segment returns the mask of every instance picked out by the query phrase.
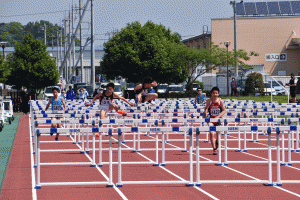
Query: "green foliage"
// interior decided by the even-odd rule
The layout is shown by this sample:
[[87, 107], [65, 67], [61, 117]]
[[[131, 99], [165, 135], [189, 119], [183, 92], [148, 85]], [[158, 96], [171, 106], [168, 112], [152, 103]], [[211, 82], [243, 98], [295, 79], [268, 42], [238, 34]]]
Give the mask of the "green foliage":
[[254, 72], [249, 74], [248, 75], [246, 80], [245, 93], [248, 94], [252, 94], [252, 95], [256, 93], [263, 93], [264, 91], [264, 84], [262, 74]]
[[[42, 39], [44, 42], [44, 25], [46, 25], [47, 26], [46, 31], [47, 29], [46, 34], [47, 40], [46, 42], [48, 46], [52, 46], [52, 38], [50, 37], [54, 36], [53, 41], [53, 45], [57, 47], [57, 36], [62, 28], [57, 24], [52, 24], [52, 23], [48, 21], [41, 20], [38, 22], [30, 22], [23, 26], [21, 23], [17, 22], [11, 22], [6, 24], [4, 23], [0, 24], [0, 41], [4, 41], [8, 42], [8, 47], [13, 47], [17, 44], [15, 43], [21, 42], [24, 37], [28, 34], [31, 34], [33, 37], [33, 39]], [[75, 44], [76, 46], [80, 46], [79, 38], [78, 40], [76, 37]], [[63, 32], [63, 38], [66, 36]]]
[[[191, 84], [200, 76], [212, 70], [216, 70], [218, 67], [223, 66], [230, 66], [235, 65], [236, 62], [240, 68], [241, 69], [247, 68], [248, 70], [249, 66], [243, 61], [247, 61], [250, 60], [250, 56], [257, 56], [259, 55], [254, 52], [250, 52], [249, 54], [243, 50], [231, 51], [227, 51], [227, 49], [219, 46], [220, 45], [214, 45], [212, 42], [211, 49], [204, 49], [204, 48], [199, 50], [195, 49], [198, 53], [195, 52], [192, 57], [192, 61], [190, 67], [191, 67], [187, 82], [187, 86], [191, 89]], [[196, 76], [192, 76], [195, 72]], [[198, 67], [199, 71], [196, 71]]]
[[151, 77], [159, 83], [180, 83], [186, 80], [189, 70], [188, 64], [189, 52], [190, 49], [182, 44], [178, 35], [171, 33], [170, 29], [166, 29], [163, 25], [157, 25], [149, 21], [143, 26], [138, 22], [134, 22], [128, 25], [115, 35], [106, 43], [104, 48], [105, 54], [101, 63], [101, 73], [105, 75], [108, 79], [113, 79], [120, 76], [127, 78], [128, 82], [139, 82], [146, 77]]
[[4, 64], [3, 70], [4, 74], [2, 78], [5, 79], [5, 83], [9, 85], [15, 85], [16, 88], [20, 88], [24, 86], [34, 92], [45, 87], [55, 85], [58, 83], [59, 75], [55, 61], [50, 57], [46, 51], [46, 46], [43, 41], [38, 39], [34, 40], [32, 35], [28, 34], [22, 41], [23, 42], [15, 44], [15, 52], [11, 55], [7, 57], [7, 60]]
[[201, 89], [203, 90], [204, 88], [204, 83], [199, 81], [195, 81], [193, 82], [199, 84]]

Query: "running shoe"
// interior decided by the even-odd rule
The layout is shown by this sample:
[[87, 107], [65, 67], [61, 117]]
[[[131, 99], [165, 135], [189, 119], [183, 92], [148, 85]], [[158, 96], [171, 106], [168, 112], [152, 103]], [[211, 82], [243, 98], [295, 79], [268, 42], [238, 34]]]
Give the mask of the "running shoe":
[[217, 149], [216, 149], [214, 150], [213, 151], [213, 155], [217, 155]]
[[127, 113], [123, 110], [118, 110], [118, 113], [124, 115]]
[[55, 141], [59, 141], [58, 138], [55, 138]]
[[152, 104], [151, 105], [155, 106], [156, 104], [156, 103], [152, 101], [148, 103]]
[[53, 136], [53, 133], [50, 133], [50, 136]]

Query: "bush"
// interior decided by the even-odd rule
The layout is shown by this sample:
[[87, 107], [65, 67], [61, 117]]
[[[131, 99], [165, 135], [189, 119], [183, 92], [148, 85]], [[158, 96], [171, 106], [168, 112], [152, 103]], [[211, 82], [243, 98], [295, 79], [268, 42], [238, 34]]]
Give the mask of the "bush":
[[245, 88], [245, 92], [246, 94], [255, 95], [255, 93], [263, 93], [264, 91], [264, 84], [262, 74], [254, 72], [255, 73], [252, 73], [248, 74], [246, 81]]

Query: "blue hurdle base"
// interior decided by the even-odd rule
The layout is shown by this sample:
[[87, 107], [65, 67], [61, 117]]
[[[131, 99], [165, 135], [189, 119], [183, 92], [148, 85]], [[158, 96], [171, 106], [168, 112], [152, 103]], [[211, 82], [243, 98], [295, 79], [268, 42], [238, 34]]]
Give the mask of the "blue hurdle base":
[[91, 167], [96, 167], [97, 165], [96, 164], [92, 164]]
[[276, 186], [276, 184], [272, 183], [266, 183], [263, 185], [268, 186]]
[[107, 187], [113, 187], [113, 185], [107, 185]]
[[122, 187], [124, 185], [119, 183], [118, 183], [117, 182], [116, 187]]
[[199, 186], [197, 187], [201, 186], [201, 183], [196, 183], [195, 186]]
[[182, 152], [187, 152], [187, 150], [183, 150]]
[[99, 164], [96, 166], [101, 167], [104, 165]]
[[85, 151], [80, 151], [80, 153], [85, 153]]
[[241, 152], [243, 150], [234, 150], [237, 152]]
[[287, 163], [288, 166], [292, 166], [292, 163]]
[[194, 184], [186, 184], [186, 186], [192, 187], [196, 185]]
[[291, 152], [296, 152], [298, 150], [291, 150]]
[[153, 166], [159, 166], [159, 164], [153, 164]]
[[138, 150], [135, 152], [139, 153], [142, 151]]
[[211, 141], [205, 141], [203, 142], [209, 143]]
[[283, 166], [287, 166], [287, 163], [282, 163], [279, 165]]
[[33, 168], [37, 168], [37, 165], [34, 165]]
[[122, 141], [122, 143], [125, 143], [125, 141]]
[[32, 153], [35, 154], [35, 152]]
[[243, 149], [242, 152], [246, 152], [248, 151]]
[[35, 186], [34, 189], [41, 189], [41, 186]]

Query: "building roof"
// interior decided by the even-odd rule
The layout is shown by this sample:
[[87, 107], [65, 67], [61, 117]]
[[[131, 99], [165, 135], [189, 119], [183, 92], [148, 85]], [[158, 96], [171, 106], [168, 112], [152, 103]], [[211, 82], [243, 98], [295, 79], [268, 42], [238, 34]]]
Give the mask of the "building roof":
[[211, 31], [208, 31], [207, 34], [202, 34], [194, 36], [181, 40], [181, 42], [188, 42], [188, 41], [196, 39], [205, 37], [206, 36], [210, 36], [211, 35]]

